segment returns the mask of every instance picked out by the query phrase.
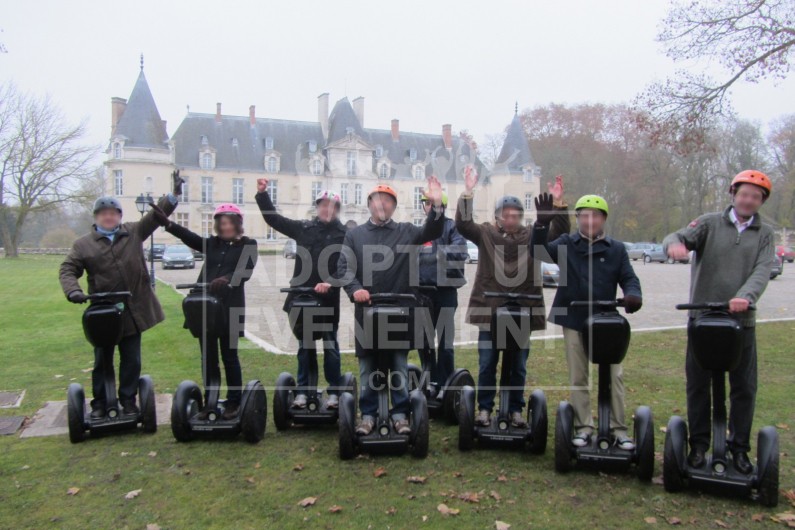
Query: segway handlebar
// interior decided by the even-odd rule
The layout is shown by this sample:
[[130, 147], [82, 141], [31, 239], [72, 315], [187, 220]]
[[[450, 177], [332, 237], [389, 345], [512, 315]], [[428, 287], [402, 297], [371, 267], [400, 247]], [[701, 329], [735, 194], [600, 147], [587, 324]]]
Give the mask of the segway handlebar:
[[513, 300], [543, 300], [543, 296], [539, 295], [520, 293], [498, 292], [487, 291], [483, 293], [484, 297], [489, 298], [501, 298]]
[[[676, 305], [676, 310], [706, 310], [729, 311], [729, 303], [725, 302], [706, 302], [704, 303], [689, 303]], [[749, 304], [748, 310], [756, 310], [755, 304]]]
[[574, 301], [570, 303], [570, 307], [592, 307], [611, 308], [624, 307], [625, 304], [624, 299], [618, 299], [614, 300], [602, 300]]
[[414, 294], [400, 293], [376, 293], [370, 295], [370, 301], [373, 302], [388, 300], [399, 300], [416, 301], [416, 297]]
[[285, 288], [281, 288], [279, 292], [286, 293], [317, 294], [315, 291], [314, 287], [287, 287]]
[[104, 292], [94, 293], [87, 296], [87, 300], [98, 300], [110, 298], [129, 297], [133, 294], [129, 291], [118, 291], [114, 292], [113, 291], [109, 292]]
[[207, 288], [209, 287], [209, 283], [204, 283], [198, 282], [196, 283], [178, 284], [174, 287], [177, 289], [186, 289]]

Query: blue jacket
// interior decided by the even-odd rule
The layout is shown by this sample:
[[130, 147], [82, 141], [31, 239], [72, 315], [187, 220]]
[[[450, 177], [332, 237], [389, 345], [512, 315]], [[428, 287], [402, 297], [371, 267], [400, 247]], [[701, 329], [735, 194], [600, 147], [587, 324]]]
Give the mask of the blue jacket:
[[445, 218], [442, 236], [430, 242], [424, 244], [419, 251], [419, 271], [420, 285], [453, 288], [459, 288], [465, 284], [464, 269], [468, 255], [466, 239], [457, 231], [454, 220]]
[[631, 295], [642, 297], [640, 282], [630, 263], [626, 249], [623, 243], [608, 237], [598, 240], [591, 244], [578, 233], [565, 234], [551, 242], [547, 241], [549, 229], [536, 225], [533, 232], [530, 251], [534, 258], [557, 263], [561, 270], [561, 280], [555, 296], [549, 321], [570, 329], [581, 330], [590, 312], [590, 308], [569, 308], [571, 301], [589, 300], [598, 301], [616, 299], [617, 287], [621, 286], [624, 296]]

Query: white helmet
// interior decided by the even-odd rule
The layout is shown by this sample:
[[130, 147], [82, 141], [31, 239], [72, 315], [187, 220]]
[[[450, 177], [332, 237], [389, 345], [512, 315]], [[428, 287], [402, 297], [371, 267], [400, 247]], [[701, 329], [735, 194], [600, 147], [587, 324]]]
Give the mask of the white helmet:
[[341, 203], [341, 199], [340, 195], [329, 190], [321, 190], [318, 194], [315, 199], [315, 204], [317, 205], [323, 200], [328, 200], [332, 202], [336, 207], [340, 207]]

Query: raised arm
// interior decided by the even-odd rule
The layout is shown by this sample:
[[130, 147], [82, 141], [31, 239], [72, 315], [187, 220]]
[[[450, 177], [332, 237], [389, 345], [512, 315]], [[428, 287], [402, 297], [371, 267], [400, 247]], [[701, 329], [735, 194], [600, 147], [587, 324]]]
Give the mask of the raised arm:
[[297, 239], [304, 229], [304, 225], [303, 221], [289, 219], [277, 213], [274, 205], [267, 191], [268, 179], [257, 179], [257, 192], [255, 199], [265, 222], [275, 230], [292, 239]]
[[456, 227], [457, 231], [465, 238], [478, 245], [480, 244], [482, 238], [481, 233], [482, 227], [474, 221], [474, 188], [478, 181], [478, 175], [475, 169], [471, 166], [467, 166], [465, 170], [465, 191], [459, 198], [455, 217]]
[[[178, 205], [178, 199], [182, 192], [182, 185], [184, 181], [179, 175], [179, 170], [175, 170], [172, 174], [172, 192], [160, 199], [157, 204], [160, 209], [167, 217], [171, 215]], [[151, 208], [135, 226], [140, 235], [141, 239], [147, 239], [162, 224], [155, 212]]]
[[204, 252], [205, 240], [203, 237], [176, 223], [172, 222], [165, 226], [166, 231], [179, 239], [189, 247], [194, 250]]
[[687, 255], [688, 251], [695, 250], [697, 253], [703, 246], [709, 232], [709, 224], [704, 216], [702, 216], [691, 222], [688, 226], [665, 237], [663, 241], [663, 248], [666, 254], [675, 259], [684, 259]]

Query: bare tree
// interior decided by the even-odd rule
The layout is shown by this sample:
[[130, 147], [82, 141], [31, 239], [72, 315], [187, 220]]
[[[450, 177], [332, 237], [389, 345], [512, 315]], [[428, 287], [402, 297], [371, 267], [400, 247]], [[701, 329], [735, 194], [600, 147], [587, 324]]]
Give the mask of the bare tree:
[[92, 172], [91, 160], [98, 152], [97, 147], [82, 145], [85, 129], [84, 124], [72, 125], [67, 123], [60, 110], [46, 97], [42, 98], [19, 92], [14, 85], [9, 83], [0, 87], [0, 234], [2, 238], [6, 257], [17, 257], [21, 229], [31, 213], [44, 211], [59, 205], [82, 197], [81, 184]]

